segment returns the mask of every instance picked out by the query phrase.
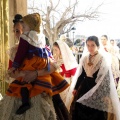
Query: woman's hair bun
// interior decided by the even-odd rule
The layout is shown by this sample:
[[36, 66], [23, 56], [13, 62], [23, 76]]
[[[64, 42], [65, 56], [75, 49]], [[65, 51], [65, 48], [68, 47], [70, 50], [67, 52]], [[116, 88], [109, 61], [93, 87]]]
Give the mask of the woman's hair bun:
[[22, 15], [18, 14], [17, 13], [14, 17], [13, 23], [16, 23], [22, 21]]

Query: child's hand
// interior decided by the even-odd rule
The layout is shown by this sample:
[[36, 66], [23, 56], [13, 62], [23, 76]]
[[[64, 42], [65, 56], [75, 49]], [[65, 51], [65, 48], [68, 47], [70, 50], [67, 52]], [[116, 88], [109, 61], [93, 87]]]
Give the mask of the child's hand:
[[72, 94], [75, 96], [77, 94], [77, 90], [73, 90]]
[[60, 67], [63, 63], [63, 61], [64, 60], [60, 59], [59, 60], [53, 63], [52, 63], [56, 69], [60, 69]]
[[60, 59], [56, 61], [57, 65], [60, 66], [63, 64], [63, 60], [61, 59]]

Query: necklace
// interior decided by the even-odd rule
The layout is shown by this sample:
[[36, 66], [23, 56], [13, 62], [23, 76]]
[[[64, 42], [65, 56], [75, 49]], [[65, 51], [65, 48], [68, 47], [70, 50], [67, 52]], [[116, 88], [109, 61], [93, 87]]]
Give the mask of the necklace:
[[88, 66], [92, 66], [93, 64], [92, 60], [91, 59], [98, 54], [98, 50], [94, 55], [89, 55], [89, 59]]

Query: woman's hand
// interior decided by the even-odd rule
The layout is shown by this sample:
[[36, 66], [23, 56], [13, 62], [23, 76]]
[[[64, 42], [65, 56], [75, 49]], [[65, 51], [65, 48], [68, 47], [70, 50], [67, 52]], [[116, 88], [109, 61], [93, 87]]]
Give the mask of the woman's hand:
[[103, 99], [105, 103], [110, 104], [111, 102], [110, 98], [106, 96], [106, 97], [103, 98]]
[[23, 78], [23, 81], [25, 81], [29, 83], [34, 81], [38, 76], [38, 75], [37, 71], [25, 71], [25, 74]]
[[77, 90], [75, 90], [71, 93], [75, 96], [77, 94]]
[[41, 70], [27, 71], [26, 72], [24, 77], [23, 80], [29, 83], [33, 81], [39, 76], [44, 76], [50, 74], [56, 70], [56, 69], [51, 63], [50, 66], [50, 71], [47, 70], [47, 68]]
[[12, 78], [23, 77], [25, 75], [24, 72], [21, 71], [21, 73], [19, 70], [15, 70], [14, 72], [10, 70], [8, 70], [7, 75]]
[[7, 75], [11, 77], [12, 75], [13, 77], [14, 72], [12, 72], [16, 69], [13, 67], [11, 68], [7, 71]]
[[21, 71], [17, 70], [13, 73], [14, 72], [8, 73], [10, 75], [8, 76], [12, 78], [23, 77], [23, 81], [25, 81], [29, 83], [33, 81], [37, 78], [37, 71]]
[[35, 71], [37, 70], [31, 71], [20, 71], [16, 70], [15, 72], [10, 74], [10, 77], [15, 78], [19, 77], [23, 77], [23, 81], [25, 81], [29, 83], [34, 81], [38, 76], [42, 76], [50, 74], [56, 70], [56, 69], [51, 63], [50, 65], [50, 71], [49, 71], [46, 69], [39, 70]]

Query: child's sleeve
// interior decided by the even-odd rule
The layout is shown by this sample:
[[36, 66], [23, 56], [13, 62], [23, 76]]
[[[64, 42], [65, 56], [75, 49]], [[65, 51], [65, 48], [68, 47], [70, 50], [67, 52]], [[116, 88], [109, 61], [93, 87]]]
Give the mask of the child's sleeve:
[[8, 68], [9, 70], [12, 66], [12, 62], [13, 63], [10, 59], [9, 62]]
[[20, 67], [20, 66], [25, 58], [27, 57], [27, 55], [29, 47], [29, 43], [25, 40], [22, 38], [20, 38], [20, 42], [19, 43], [17, 52], [15, 56], [15, 58], [13, 62], [12, 67], [16, 68]]

